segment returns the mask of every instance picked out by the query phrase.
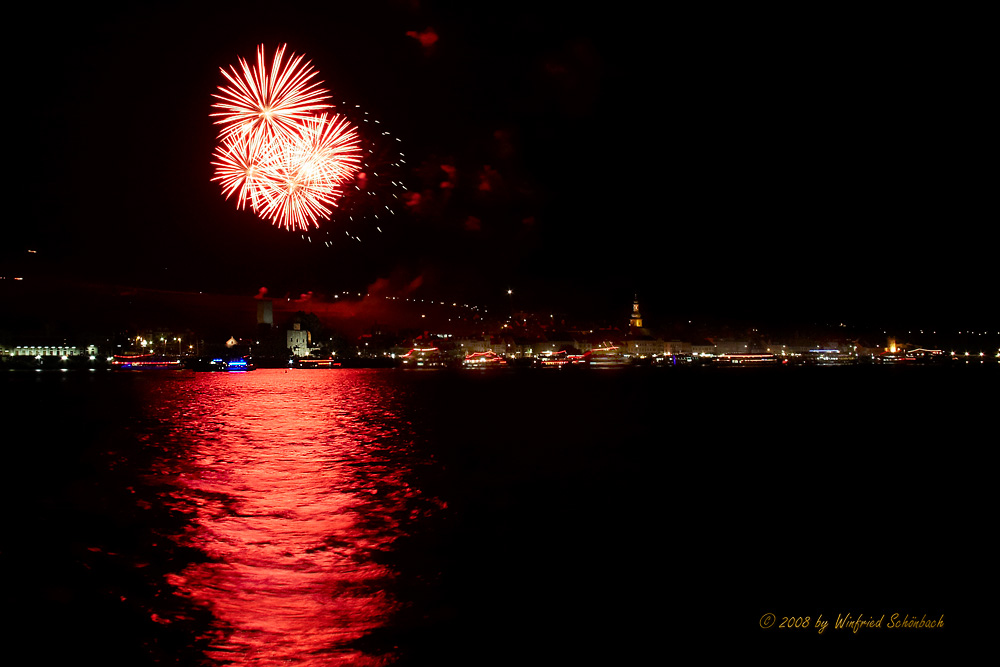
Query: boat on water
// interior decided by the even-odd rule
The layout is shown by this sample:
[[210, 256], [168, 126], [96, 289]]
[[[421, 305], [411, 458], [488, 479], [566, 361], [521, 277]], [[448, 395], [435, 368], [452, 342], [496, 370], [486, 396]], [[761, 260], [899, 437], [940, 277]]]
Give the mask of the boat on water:
[[402, 368], [407, 369], [445, 368], [448, 364], [448, 359], [438, 347], [429, 347], [425, 348], [412, 348], [406, 354], [399, 357]]
[[256, 370], [256, 366], [249, 357], [233, 357], [229, 358], [219, 357], [202, 357], [189, 360], [185, 363], [185, 367], [195, 371], [210, 372], [228, 372], [232, 373], [245, 372]]
[[332, 359], [301, 358], [303, 359], [296, 359], [292, 367], [300, 369], [309, 368], [309, 369], [330, 368], [338, 368], [342, 367], [342, 362]]
[[557, 352], [543, 353], [540, 359], [540, 363], [543, 368], [559, 368], [577, 366], [584, 366], [588, 363], [584, 354], [570, 354], [565, 350], [561, 350]]
[[716, 365], [725, 365], [758, 366], [779, 365], [784, 362], [777, 355], [769, 353], [728, 353], [715, 356], [712, 361]]
[[629, 366], [629, 360], [624, 357], [619, 347], [615, 346], [594, 348], [584, 353], [584, 357], [589, 367], [596, 368], [612, 368]]
[[506, 360], [490, 350], [485, 352], [476, 352], [466, 355], [462, 362], [463, 368], [481, 369], [502, 367], [507, 365]]
[[118, 370], [140, 371], [157, 370], [179, 370], [184, 367], [180, 359], [176, 357], [170, 357], [159, 355], [138, 353], [132, 354], [125, 353], [114, 356], [111, 362], [111, 368]]

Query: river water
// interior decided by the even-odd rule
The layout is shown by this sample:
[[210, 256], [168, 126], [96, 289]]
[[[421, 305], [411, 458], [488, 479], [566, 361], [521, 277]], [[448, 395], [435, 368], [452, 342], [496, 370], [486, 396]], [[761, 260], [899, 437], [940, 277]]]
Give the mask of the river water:
[[[7, 372], [0, 381], [8, 416], [5, 496], [12, 515], [2, 554], [12, 581], [5, 606], [17, 615], [20, 641], [53, 664], [98, 655], [104, 664], [392, 665], [401, 664], [640, 664], [697, 635], [706, 617], [747, 616], [754, 625], [760, 605], [879, 605], [936, 612], [945, 605], [947, 576], [928, 565], [949, 555], [946, 536], [957, 504], [946, 483], [989, 410], [983, 387], [996, 386], [994, 369], [872, 368], [706, 370], [534, 370], [479, 372], [372, 370], [262, 370], [240, 374], [179, 372], [111, 373]], [[890, 566], [875, 580], [856, 568], [858, 561]]]

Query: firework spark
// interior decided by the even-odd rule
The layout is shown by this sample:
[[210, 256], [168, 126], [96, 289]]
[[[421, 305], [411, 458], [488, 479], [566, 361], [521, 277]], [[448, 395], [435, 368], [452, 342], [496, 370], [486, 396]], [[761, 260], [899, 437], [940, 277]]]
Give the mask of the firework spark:
[[223, 95], [214, 95], [219, 101], [212, 105], [218, 112], [210, 114], [221, 125], [220, 142], [213, 156], [214, 180], [219, 182], [227, 199], [236, 194], [237, 209], [244, 209], [247, 205], [262, 218], [288, 230], [304, 230], [319, 226], [319, 219], [329, 219], [343, 193], [344, 184], [353, 181], [362, 163], [360, 140], [356, 128], [343, 116], [313, 113], [331, 107], [323, 102], [330, 94], [311, 81], [316, 74], [302, 56], [292, 56], [290, 62], [283, 63], [285, 45], [278, 49], [270, 70], [265, 65], [264, 46], [259, 46], [257, 68], [251, 68], [244, 59], [239, 59], [244, 76], [240, 78], [235, 68], [220, 70], [231, 85], [219, 87]]

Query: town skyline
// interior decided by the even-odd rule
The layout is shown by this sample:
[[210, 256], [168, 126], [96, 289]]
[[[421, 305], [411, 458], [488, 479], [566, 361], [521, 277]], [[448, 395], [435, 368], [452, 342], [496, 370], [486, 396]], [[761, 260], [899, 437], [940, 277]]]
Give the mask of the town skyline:
[[[29, 354], [23, 349], [73, 349], [77, 355], [92, 347], [105, 356], [129, 350], [186, 357], [221, 348], [228, 342], [251, 348], [263, 337], [268, 339], [268, 356], [399, 356], [405, 349], [434, 341], [455, 352], [491, 351], [516, 358], [567, 349], [573, 354], [615, 345], [629, 357], [712, 356], [742, 352], [798, 355], [819, 348], [872, 357], [898, 345], [900, 349], [933, 349], [949, 356], [996, 356], [1000, 351], [1000, 331], [977, 328], [874, 327], [839, 321], [777, 321], [695, 316], [687, 320], [675, 313], [646, 308], [637, 293], [611, 317], [592, 318], [561, 310], [533, 311], [516, 308], [512, 289], [506, 300], [489, 308], [482, 305], [428, 298], [391, 294], [377, 291], [274, 297], [262, 288], [253, 296], [184, 293], [132, 288], [124, 290], [118, 288], [65, 299], [78, 307], [61, 311], [58, 298], [41, 299], [34, 314], [9, 308], [0, 319], [0, 343], [5, 355]], [[309, 345], [274, 343], [294, 326], [310, 341]], [[17, 282], [18, 288], [31, 289], [22, 281]]]

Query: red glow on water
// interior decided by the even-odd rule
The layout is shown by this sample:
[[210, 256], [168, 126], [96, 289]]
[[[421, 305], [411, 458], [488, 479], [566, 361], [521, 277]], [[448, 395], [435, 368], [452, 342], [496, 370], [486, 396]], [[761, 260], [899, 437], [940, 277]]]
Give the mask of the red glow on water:
[[175, 382], [176, 393], [161, 395], [153, 410], [174, 425], [177, 451], [163, 461], [156, 473], [172, 480], [174, 488], [164, 501], [189, 519], [188, 530], [175, 539], [209, 557], [167, 577], [177, 594], [209, 609], [219, 625], [208, 658], [258, 665], [385, 664], [392, 656], [368, 656], [349, 644], [387, 622], [397, 603], [386, 588], [395, 575], [375, 557], [406, 530], [399, 516], [413, 516], [412, 501], [419, 493], [404, 480], [406, 453], [389, 451], [399, 443], [388, 401], [370, 381], [360, 382], [364, 371], [302, 371], [262, 370], [249, 375], [199, 374], [192, 380]]

